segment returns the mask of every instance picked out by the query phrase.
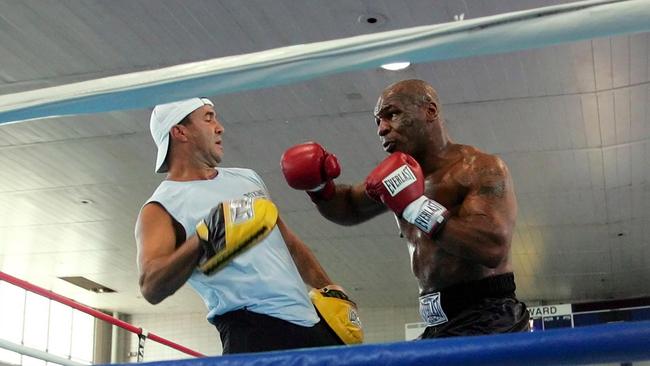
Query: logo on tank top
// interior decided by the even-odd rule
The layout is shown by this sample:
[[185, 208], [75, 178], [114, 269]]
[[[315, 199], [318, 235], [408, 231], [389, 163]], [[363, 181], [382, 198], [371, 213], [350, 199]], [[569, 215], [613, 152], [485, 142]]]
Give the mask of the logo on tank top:
[[256, 190], [258, 191], [249, 192], [244, 194], [245, 197], [252, 198], [266, 197], [266, 195], [264, 191], [262, 190]]
[[407, 187], [417, 181], [413, 172], [408, 165], [404, 165], [399, 168], [392, 172], [392, 173], [382, 180], [383, 185], [385, 186], [391, 196], [393, 197]]
[[442, 308], [441, 303], [440, 295], [439, 291], [434, 293], [429, 294], [419, 297], [420, 309], [420, 313], [423, 320], [428, 326], [433, 326], [445, 323], [448, 319], [445, 313]]

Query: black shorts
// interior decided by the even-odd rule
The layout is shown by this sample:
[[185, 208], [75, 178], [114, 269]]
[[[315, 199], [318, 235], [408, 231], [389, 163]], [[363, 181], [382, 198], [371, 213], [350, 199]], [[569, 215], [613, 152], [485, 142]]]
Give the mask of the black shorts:
[[223, 347], [223, 354], [258, 352], [299, 348], [340, 345], [342, 344], [332, 331], [321, 321], [312, 327], [300, 326], [281, 319], [245, 310], [236, 310], [217, 317], [213, 320], [219, 332]]
[[525, 304], [517, 299], [514, 292], [515, 288], [513, 273], [508, 273], [458, 285], [441, 291], [442, 307], [447, 314], [449, 320], [442, 324], [427, 327], [419, 339], [481, 335], [499, 333], [524, 332], [530, 330], [529, 315]]

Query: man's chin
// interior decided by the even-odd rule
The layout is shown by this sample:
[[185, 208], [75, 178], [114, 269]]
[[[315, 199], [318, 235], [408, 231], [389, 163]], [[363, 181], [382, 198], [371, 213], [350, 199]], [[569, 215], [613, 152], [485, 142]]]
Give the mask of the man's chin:
[[221, 163], [223, 159], [224, 155], [223, 149], [221, 148], [216, 151], [214, 151], [211, 157], [212, 159], [218, 163]]
[[213, 158], [211, 162], [211, 165], [214, 167], [216, 167], [221, 164], [223, 160], [222, 156], [213, 156]]
[[397, 151], [397, 147], [396, 147], [395, 143], [390, 143], [383, 147], [384, 151], [390, 154], [396, 151]]

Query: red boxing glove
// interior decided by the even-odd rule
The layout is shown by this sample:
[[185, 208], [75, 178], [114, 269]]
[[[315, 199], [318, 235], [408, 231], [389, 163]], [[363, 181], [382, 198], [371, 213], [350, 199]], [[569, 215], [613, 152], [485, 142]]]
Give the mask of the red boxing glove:
[[366, 178], [366, 192], [369, 197], [382, 202], [398, 216], [410, 223], [416, 225], [419, 229], [432, 236], [440, 230], [449, 214], [448, 210], [438, 202], [424, 196], [424, 177], [420, 166], [414, 158], [401, 152], [395, 152], [379, 164]]
[[335, 190], [335, 186], [332, 180], [340, 175], [340, 166], [335, 155], [328, 153], [320, 144], [313, 142], [307, 142], [302, 144], [296, 145], [287, 149], [281, 158], [281, 168], [287, 182], [292, 188], [307, 191], [313, 202], [330, 199], [334, 196]]

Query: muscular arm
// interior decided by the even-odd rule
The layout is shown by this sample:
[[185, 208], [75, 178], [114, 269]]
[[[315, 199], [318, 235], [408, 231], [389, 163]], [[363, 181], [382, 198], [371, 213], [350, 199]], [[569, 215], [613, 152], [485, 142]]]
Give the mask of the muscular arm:
[[195, 234], [177, 248], [176, 243], [176, 235], [171, 217], [163, 207], [155, 203], [149, 203], [142, 210], [136, 224], [136, 239], [138, 250], [138, 263], [140, 291], [148, 302], [155, 304], [160, 302], [177, 291], [187, 280], [196, 266], [201, 254], [200, 244]]
[[339, 224], [348, 226], [357, 224], [368, 220], [388, 210], [384, 205], [368, 197], [365, 192], [365, 184], [362, 183], [355, 186], [336, 184], [336, 192], [333, 199], [326, 201], [319, 201], [317, 204], [318, 211], [326, 218], [331, 221]]
[[458, 214], [450, 217], [440, 234], [435, 238], [435, 242], [443, 249], [455, 255], [474, 261], [490, 268], [495, 268], [507, 260], [516, 217], [517, 207], [511, 177], [505, 164], [495, 156], [483, 156], [474, 169], [475, 181], [460, 207]]
[[312, 252], [300, 238], [292, 231], [288, 228], [280, 217], [278, 220], [278, 226], [291, 255], [304, 282], [308, 285], [315, 288], [321, 288], [333, 283], [316, 258]]

